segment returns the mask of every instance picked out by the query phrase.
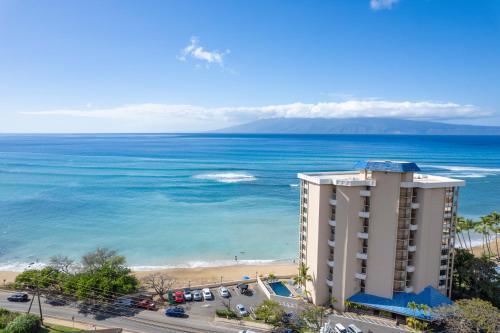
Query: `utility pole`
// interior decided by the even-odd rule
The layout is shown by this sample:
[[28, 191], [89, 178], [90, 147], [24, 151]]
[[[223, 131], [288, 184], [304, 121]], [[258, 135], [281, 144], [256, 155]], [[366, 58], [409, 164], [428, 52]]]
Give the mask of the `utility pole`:
[[29, 308], [27, 313], [29, 314], [35, 297], [35, 295], [33, 292], [32, 298], [30, 303]]
[[40, 293], [38, 283], [37, 285], [37, 290], [38, 300], [40, 316], [40, 321], [43, 326], [43, 317], [41, 303], [40, 297]]

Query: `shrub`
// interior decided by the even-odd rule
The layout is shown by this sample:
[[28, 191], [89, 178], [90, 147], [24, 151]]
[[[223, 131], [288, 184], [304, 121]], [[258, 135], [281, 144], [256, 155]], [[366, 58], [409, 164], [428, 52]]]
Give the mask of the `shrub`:
[[228, 319], [235, 318], [237, 317], [236, 313], [233, 311], [229, 309], [217, 309], [216, 311], [216, 315], [219, 317], [223, 317]]
[[19, 314], [12, 312], [2, 308], [0, 308], [0, 330], [5, 328], [8, 324], [16, 318]]
[[13, 321], [8, 324], [5, 330], [6, 333], [36, 333], [40, 327], [40, 322], [39, 317], [29, 314], [25, 314], [17, 316]]

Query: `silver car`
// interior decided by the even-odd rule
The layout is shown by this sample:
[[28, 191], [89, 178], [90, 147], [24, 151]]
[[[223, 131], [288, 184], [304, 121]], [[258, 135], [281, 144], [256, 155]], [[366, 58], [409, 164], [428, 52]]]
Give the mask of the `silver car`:
[[230, 296], [229, 290], [225, 286], [221, 286], [220, 288], [219, 286], [219, 293], [221, 297], [225, 298], [229, 298]]
[[201, 290], [194, 290], [192, 294], [193, 296], [193, 300], [196, 301], [202, 301], [202, 295]]
[[236, 309], [240, 316], [245, 316], [249, 315], [249, 314], [245, 307], [241, 304], [237, 304], [236, 307]]

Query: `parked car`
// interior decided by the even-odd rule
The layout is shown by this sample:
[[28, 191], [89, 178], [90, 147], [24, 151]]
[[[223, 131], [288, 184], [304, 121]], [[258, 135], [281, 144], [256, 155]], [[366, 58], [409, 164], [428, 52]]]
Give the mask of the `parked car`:
[[29, 294], [23, 293], [15, 293], [13, 294], [7, 298], [8, 301], [13, 302], [25, 302], [29, 300], [28, 295]]
[[347, 331], [349, 333], [363, 333], [361, 329], [360, 329], [356, 326], [353, 324], [352, 324], [348, 326]]
[[154, 301], [147, 299], [142, 299], [137, 303], [137, 307], [140, 308], [148, 310], [156, 310], [156, 305]]
[[191, 301], [193, 299], [193, 295], [191, 291], [191, 289], [187, 288], [185, 288], [184, 291], [184, 297], [186, 301]]
[[230, 297], [230, 294], [228, 288], [224, 286], [220, 286], [222, 287], [219, 287], [219, 293], [221, 297], [226, 298]]
[[193, 293], [193, 300], [196, 301], [201, 301], [203, 298], [201, 290], [194, 290]]
[[211, 292], [209, 288], [204, 288], [203, 290], [202, 288], [202, 293], [204, 300], [212, 300], [213, 297]]
[[239, 315], [244, 316], [250, 315], [249, 314], [245, 307], [241, 304], [238, 304], [236, 305], [237, 313], [239, 313]]
[[113, 303], [113, 305], [123, 307], [132, 307], [134, 306], [133, 301], [132, 299], [128, 298], [117, 298]]
[[176, 307], [172, 308], [169, 308], [165, 310], [165, 314], [166, 316], [175, 317], [184, 317], [185, 315], [185, 310], [181, 307]]
[[184, 297], [184, 293], [181, 291], [176, 291], [174, 294], [174, 298], [176, 303], [184, 303], [185, 299]]
[[338, 333], [347, 333], [346, 329], [345, 328], [342, 324], [338, 323], [337, 323], [334, 328], [335, 332]]
[[257, 333], [257, 332], [250, 330], [240, 330], [239, 333]]

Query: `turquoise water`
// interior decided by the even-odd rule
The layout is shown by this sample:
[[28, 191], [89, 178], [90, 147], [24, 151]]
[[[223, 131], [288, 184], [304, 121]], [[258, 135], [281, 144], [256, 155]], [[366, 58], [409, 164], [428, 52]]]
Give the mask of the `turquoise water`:
[[287, 297], [291, 297], [292, 295], [292, 294], [288, 288], [280, 281], [276, 282], [273, 282], [269, 283], [270, 286], [276, 295]]
[[298, 187], [297, 172], [308, 171], [349, 170], [359, 159], [404, 159], [416, 161], [425, 172], [467, 179], [467, 187], [460, 192], [460, 213], [473, 218], [500, 209], [500, 137], [365, 136], [207, 135], [191, 135], [0, 135], [0, 268], [16, 268], [33, 261], [45, 262], [51, 255], [62, 254], [76, 257], [99, 246], [118, 249], [133, 266], [194, 266], [231, 263], [237, 255], [239, 262], [291, 259], [296, 257], [298, 234]]

